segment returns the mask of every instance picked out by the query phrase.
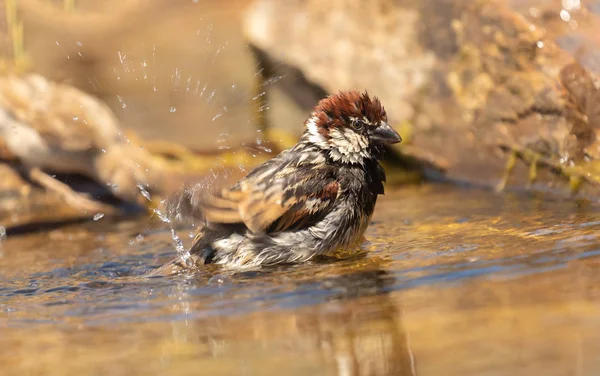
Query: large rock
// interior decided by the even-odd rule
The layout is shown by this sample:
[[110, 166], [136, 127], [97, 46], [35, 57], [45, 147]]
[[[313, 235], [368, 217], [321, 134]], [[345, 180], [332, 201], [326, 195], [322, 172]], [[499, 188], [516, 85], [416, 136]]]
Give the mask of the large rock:
[[[546, 30], [534, 22], [548, 19], [528, 18], [501, 1], [463, 0], [426, 0], [417, 2], [406, 0], [375, 0], [367, 3], [357, 0], [331, 2], [290, 0], [285, 2], [258, 0], [247, 14], [246, 34], [250, 41], [270, 59], [298, 69], [311, 82], [330, 92], [350, 88], [367, 89], [381, 98], [393, 123], [397, 125], [409, 141], [400, 146], [401, 151], [431, 160], [447, 169], [447, 177], [491, 186], [498, 183], [506, 169], [508, 151], [528, 162], [518, 164], [514, 176], [516, 185], [525, 185], [534, 175], [545, 185], [554, 184], [563, 189], [579, 187], [578, 181], [588, 181], [593, 192], [599, 180], [595, 160], [599, 155], [597, 136], [597, 81], [589, 65], [579, 65], [572, 52], [562, 48], [555, 40], [563, 33]], [[528, 164], [550, 167], [546, 172], [529, 168]], [[594, 24], [594, 16], [588, 16], [585, 23]], [[571, 177], [571, 186], [564, 177]]]

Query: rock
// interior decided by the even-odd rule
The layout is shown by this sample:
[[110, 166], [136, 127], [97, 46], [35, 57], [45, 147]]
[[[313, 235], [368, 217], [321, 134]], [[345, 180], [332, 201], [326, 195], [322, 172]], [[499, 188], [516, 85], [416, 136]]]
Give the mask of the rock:
[[[268, 0], [258, 0], [249, 11], [244, 29], [250, 42], [270, 59], [298, 69], [309, 81], [329, 92], [345, 89], [367, 89], [381, 98], [391, 120], [409, 140], [398, 147], [401, 152], [428, 157], [429, 161], [446, 163], [446, 178], [490, 186], [495, 186], [507, 170], [507, 154], [498, 150], [509, 151], [526, 162], [517, 165], [513, 184], [524, 187], [536, 179], [545, 187], [552, 185], [567, 191], [575, 186], [563, 177], [590, 182], [589, 192], [597, 196], [596, 161], [598, 155], [596, 143], [597, 128], [595, 124], [597, 79], [589, 64], [582, 64], [556, 40], [561, 33], [545, 30], [503, 2], [478, 0], [372, 1], [367, 4], [358, 0], [349, 0], [324, 4], [319, 0], [275, 2]], [[538, 164], [548, 167], [537, 171]]]
[[[62, 198], [63, 204], [79, 210], [79, 217], [86, 216], [92, 217], [99, 212], [108, 215], [122, 213], [122, 203], [143, 208], [151, 205], [152, 198], [156, 201], [180, 189], [185, 182], [208, 172], [211, 164], [192, 166], [189, 161], [166, 161], [151, 153], [150, 148], [144, 148], [137, 141], [126, 137], [117, 119], [109, 107], [97, 98], [69, 85], [55, 83], [38, 74], [0, 75], [0, 168], [14, 171], [10, 174], [4, 172], [0, 190], [0, 205], [7, 206], [16, 199], [21, 200], [21, 209], [31, 207], [32, 217], [36, 217], [35, 208], [46, 208], [58, 198]], [[32, 190], [28, 183], [34, 183], [52, 194], [46, 197], [35, 190], [33, 196], [28, 195]], [[114, 206], [98, 200], [112, 195], [122, 201]], [[61, 218], [60, 211], [48, 210], [46, 217]], [[83, 193], [73, 187], [83, 180]], [[19, 178], [21, 174], [27, 178], [27, 182]]]

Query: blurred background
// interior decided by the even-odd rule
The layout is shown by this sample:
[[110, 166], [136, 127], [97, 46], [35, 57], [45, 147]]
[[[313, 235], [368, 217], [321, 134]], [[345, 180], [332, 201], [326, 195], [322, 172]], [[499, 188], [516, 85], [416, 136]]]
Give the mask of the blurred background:
[[[16, 131], [0, 136], [0, 149], [5, 161], [26, 165], [26, 177], [33, 166], [49, 172], [85, 175], [101, 185], [121, 185], [110, 193], [130, 203], [138, 192], [137, 183], [153, 187], [165, 197], [217, 166], [250, 167], [269, 155], [294, 144], [303, 130], [303, 122], [320, 97], [342, 89], [368, 90], [382, 99], [392, 122], [406, 141], [389, 152], [391, 184], [441, 179], [499, 188], [514, 187], [538, 191], [555, 190], [595, 197], [599, 181], [595, 161], [599, 154], [596, 132], [600, 121], [597, 100], [596, 75], [598, 71], [597, 28], [598, 3], [594, 1], [557, 0], [505, 1], [458, 1], [432, 0], [418, 3], [377, 1], [366, 6], [358, 1], [340, 1], [325, 5], [318, 1], [155, 1], [142, 5], [136, 0], [95, 2], [84, 0], [45, 1], [37, 0], [9, 0], [4, 3], [2, 51], [5, 80], [4, 109], [26, 129], [44, 129], [41, 136], [54, 152], [47, 157], [28, 149]], [[66, 140], [88, 130], [95, 135], [79, 143], [91, 150], [105, 150], [115, 133], [148, 149], [149, 154], [135, 156], [119, 147], [118, 157], [100, 159], [89, 150], [85, 157], [71, 155], [63, 161], [57, 154], [70, 147]], [[78, 115], [85, 97], [107, 107], [102, 116], [114, 118], [109, 126], [98, 121], [99, 114]], [[28, 93], [16, 87], [29, 79], [27, 75], [38, 74], [57, 90], [38, 87]], [[115, 161], [125, 160], [144, 168], [117, 169]], [[79, 90], [81, 99], [67, 100], [62, 90]], [[150, 158], [151, 153], [171, 162], [168, 166]], [[84, 166], [72, 166], [83, 157], [90, 161]], [[55, 193], [60, 190], [49, 183], [40, 184]], [[46, 106], [32, 104], [36, 94]], [[94, 209], [91, 205], [74, 205], [81, 209]]]
[[[209, 370], [213, 374], [413, 375], [418, 374], [598, 374], [598, 280], [600, 157], [600, 1], [592, 0], [119, 0], [0, 0], [0, 229], [0, 374], [195, 374]], [[384, 165], [389, 180], [368, 232], [363, 257], [336, 262], [237, 273], [208, 268], [194, 275], [148, 280], [138, 277], [177, 255], [173, 241], [189, 245], [192, 227], [172, 227], [164, 215], [164, 203], [195, 183], [204, 184], [224, 169], [236, 177], [297, 141], [310, 110], [322, 97], [343, 89], [367, 90], [380, 98], [404, 142], [389, 149]]]
[[[143, 138], [172, 141], [197, 150], [212, 149], [219, 138], [228, 135], [228, 143], [237, 144], [255, 137], [255, 127], [260, 114], [254, 98], [259, 94], [259, 70], [257, 61], [243, 35], [242, 20], [250, 1], [154, 1], [149, 3], [136, 1], [34, 1], [16, 1], [17, 16], [23, 24], [23, 42], [30, 69], [50, 79], [72, 85], [105, 101], [117, 116], [122, 126], [133, 130]], [[11, 53], [10, 38], [5, 34], [3, 48], [5, 57], [10, 61]]]

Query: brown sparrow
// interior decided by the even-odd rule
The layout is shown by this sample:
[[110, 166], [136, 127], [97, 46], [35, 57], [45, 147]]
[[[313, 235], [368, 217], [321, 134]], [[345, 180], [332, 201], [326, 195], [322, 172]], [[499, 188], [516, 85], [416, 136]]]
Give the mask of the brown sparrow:
[[[401, 142], [401, 137], [387, 122], [387, 115], [379, 100], [353, 90], [335, 94], [321, 100], [305, 123], [306, 130], [297, 144], [256, 168], [230, 188], [197, 194], [188, 194], [195, 217], [202, 221], [190, 250], [193, 264], [220, 264], [229, 267], [244, 267], [303, 262], [317, 256], [327, 256], [339, 249], [349, 249], [361, 242], [374, 210], [378, 194], [384, 194], [385, 173], [378, 161], [382, 156], [383, 145]], [[157, 275], [171, 274], [187, 267], [180, 258], [158, 269], [150, 274]]]

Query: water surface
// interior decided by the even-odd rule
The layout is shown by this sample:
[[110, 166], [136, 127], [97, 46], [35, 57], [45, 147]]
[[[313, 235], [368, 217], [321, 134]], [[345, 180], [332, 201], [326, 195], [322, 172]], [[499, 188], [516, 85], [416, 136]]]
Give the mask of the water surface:
[[[185, 375], [397, 375], [508, 374], [579, 375], [600, 373], [600, 272], [600, 213], [590, 205], [527, 195], [505, 194], [440, 186], [398, 188], [381, 199], [367, 234], [366, 256], [338, 262], [317, 263], [232, 274], [210, 267], [198, 274], [145, 280], [139, 276], [175, 255], [168, 229], [148, 220], [113, 223], [103, 220], [25, 236], [9, 236], [0, 244], [0, 369], [3, 375], [43, 374], [48, 375], [137, 375], [162, 374]], [[179, 232], [188, 243], [186, 229]]]

